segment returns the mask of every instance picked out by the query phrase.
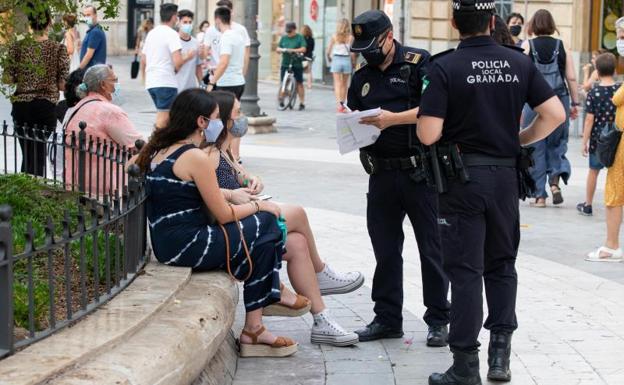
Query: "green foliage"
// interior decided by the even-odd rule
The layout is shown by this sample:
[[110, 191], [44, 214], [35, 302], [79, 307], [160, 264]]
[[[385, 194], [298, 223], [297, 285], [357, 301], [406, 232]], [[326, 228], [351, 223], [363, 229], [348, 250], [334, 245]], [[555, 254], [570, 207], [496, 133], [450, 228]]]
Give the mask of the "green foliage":
[[[13, 210], [11, 224], [13, 229], [14, 255], [24, 251], [27, 244], [27, 224], [31, 222], [34, 234], [33, 242], [36, 249], [45, 243], [45, 226], [49, 219], [54, 224], [54, 238], [58, 240], [63, 236], [62, 222], [65, 218], [65, 213], [69, 212], [69, 226], [72, 233], [77, 231], [77, 214], [79, 210], [79, 193], [69, 192], [42, 179], [23, 174], [0, 175], [0, 205], [9, 204]], [[106, 282], [106, 241], [108, 237], [108, 249], [110, 258], [108, 265], [111, 272], [111, 279], [114, 280], [114, 272], [116, 267], [121, 271], [123, 266], [115, 266], [115, 259], [123, 265], [123, 240], [121, 228], [116, 229], [111, 227], [107, 229], [101, 228], [83, 238], [87, 287], [94, 286], [94, 271], [97, 266], [101, 294]], [[40, 330], [46, 328], [49, 317], [49, 305], [48, 258], [47, 253], [37, 253], [32, 258], [32, 275], [35, 330]], [[28, 261], [23, 258], [14, 262], [14, 317], [16, 326], [28, 328]], [[70, 284], [76, 298], [79, 285], [80, 257], [80, 240], [74, 240], [69, 245], [69, 262], [73, 273], [67, 283], [63, 274], [56, 271], [57, 276], [55, 282], [56, 289], [55, 298], [65, 295], [59, 291], [61, 285]], [[61, 247], [53, 250], [54, 267], [64, 269], [64, 255]], [[89, 209], [84, 209], [85, 221], [87, 229], [91, 226], [92, 218]], [[119, 256], [115, 258], [116, 245], [119, 241]], [[97, 253], [94, 253], [94, 236]]]
[[[86, 4], [93, 4], [97, 6], [99, 15], [103, 15], [103, 20], [116, 18], [119, 12], [120, 0], [99, 0], [93, 1], [83, 0], [0, 0], [0, 66], [3, 70], [12, 66], [25, 66], [30, 69], [33, 63], [15, 62], [9, 53], [9, 48], [16, 43], [25, 44], [33, 44], [34, 36], [28, 25], [28, 16], [45, 20], [45, 11], [48, 10], [51, 14], [53, 23], [50, 29], [50, 38], [57, 41], [63, 40], [63, 26], [59, 19], [65, 14], [70, 13], [79, 15], [82, 7]], [[14, 87], [8, 77], [4, 76], [3, 82], [0, 86], [0, 94], [7, 96], [13, 92]]]

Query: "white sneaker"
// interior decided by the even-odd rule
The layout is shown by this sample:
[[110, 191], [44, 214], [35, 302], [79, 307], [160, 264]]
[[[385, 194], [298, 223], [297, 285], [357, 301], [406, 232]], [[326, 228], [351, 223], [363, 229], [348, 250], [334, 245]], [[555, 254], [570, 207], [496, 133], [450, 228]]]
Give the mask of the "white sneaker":
[[364, 281], [364, 276], [359, 272], [355, 272], [341, 273], [333, 271], [326, 263], [324, 270], [318, 273], [317, 274], [317, 278], [321, 294], [321, 295], [340, 294], [348, 293], [354, 291], [363, 285]]
[[314, 321], [311, 332], [311, 343], [326, 344], [341, 347], [354, 345], [359, 342], [359, 338], [357, 334], [353, 332], [346, 332], [336, 321], [332, 319], [327, 310], [325, 310], [320, 313], [313, 315]]
[[[595, 251], [589, 253], [585, 259], [586, 261], [597, 262], [621, 262], [624, 258], [624, 254], [621, 248], [616, 249], [612, 249], [604, 246], [601, 246]], [[610, 254], [606, 256], [600, 256], [601, 253]]]

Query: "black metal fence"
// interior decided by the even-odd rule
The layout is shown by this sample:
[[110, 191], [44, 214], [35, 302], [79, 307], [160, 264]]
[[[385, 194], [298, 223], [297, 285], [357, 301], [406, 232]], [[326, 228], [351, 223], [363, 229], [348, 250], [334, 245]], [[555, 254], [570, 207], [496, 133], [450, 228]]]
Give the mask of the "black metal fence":
[[[0, 205], [0, 358], [11, 354], [16, 350], [48, 336], [91, 312], [128, 286], [141, 270], [148, 257], [147, 245], [144, 184], [136, 165], [127, 166], [128, 160], [144, 143], [138, 140], [133, 150], [109, 141], [87, 135], [85, 122], [79, 122], [80, 131], [56, 133], [34, 127], [18, 127], [11, 130], [5, 122], [0, 133], [0, 144], [4, 151], [0, 159], [0, 173], [11, 174], [23, 172], [36, 175], [35, 180], [69, 202], [60, 217], [35, 218], [18, 224], [17, 218], [26, 214], [16, 212], [7, 204]], [[19, 251], [15, 239], [19, 239]]]

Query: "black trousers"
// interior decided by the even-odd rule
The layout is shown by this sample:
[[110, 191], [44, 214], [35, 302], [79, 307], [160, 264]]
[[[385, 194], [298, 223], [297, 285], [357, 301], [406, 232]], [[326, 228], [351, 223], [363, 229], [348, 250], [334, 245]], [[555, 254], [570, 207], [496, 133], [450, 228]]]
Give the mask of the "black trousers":
[[517, 287], [517, 277], [515, 265], [520, 237], [519, 220], [518, 187], [516, 169], [507, 167], [481, 166], [468, 168], [471, 181], [465, 185], [455, 180], [448, 184], [448, 192], [440, 195], [440, 222], [444, 267], [451, 283], [452, 298], [449, 343], [451, 348], [462, 351], [472, 351], [480, 346], [477, 339], [483, 322], [483, 303], [482, 290], [484, 281], [488, 310], [488, 317], [484, 326], [492, 332], [512, 332], [518, 327], [515, 310]]
[[[30, 102], [15, 102], [12, 106], [12, 115], [16, 133], [21, 136], [27, 136], [23, 139], [20, 137], [19, 142], [22, 154], [22, 159], [21, 172], [39, 176], [44, 176], [46, 168], [46, 141], [56, 126], [56, 117], [55, 104], [45, 99], [37, 99]], [[39, 130], [32, 130], [36, 124]], [[28, 130], [24, 129], [28, 126]]]
[[420, 254], [424, 304], [427, 309], [423, 318], [426, 323], [431, 326], [445, 325], [449, 322], [448, 281], [443, 271], [441, 255], [439, 230], [437, 225], [438, 209], [438, 200], [436, 192], [424, 183], [416, 183], [409, 177], [410, 171], [384, 171], [370, 176], [367, 211], [367, 226], [377, 262], [372, 286], [372, 299], [375, 303], [374, 309], [377, 321], [385, 325], [395, 328], [402, 328], [403, 286], [403, 248], [404, 236], [402, 224], [407, 213], [414, 230]]

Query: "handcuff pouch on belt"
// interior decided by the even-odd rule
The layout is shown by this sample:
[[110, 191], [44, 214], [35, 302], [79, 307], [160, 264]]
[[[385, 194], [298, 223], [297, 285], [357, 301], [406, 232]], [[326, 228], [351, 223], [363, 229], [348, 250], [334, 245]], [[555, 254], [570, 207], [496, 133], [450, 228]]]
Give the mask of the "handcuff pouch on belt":
[[519, 190], [519, 199], [524, 200], [528, 197], [533, 196], [536, 190], [536, 186], [535, 182], [530, 174], [529, 169], [534, 166], [534, 161], [531, 154], [534, 152], [534, 148], [530, 147], [523, 147], [518, 158], [517, 167]]
[[443, 144], [435, 144], [428, 147], [428, 159], [430, 163], [430, 168], [429, 172], [431, 181], [430, 186], [435, 188], [439, 194], [447, 192], [447, 184], [449, 180], [458, 180], [462, 183], [467, 183], [471, 180], [466, 168], [461, 153], [457, 144], [449, 143]]

